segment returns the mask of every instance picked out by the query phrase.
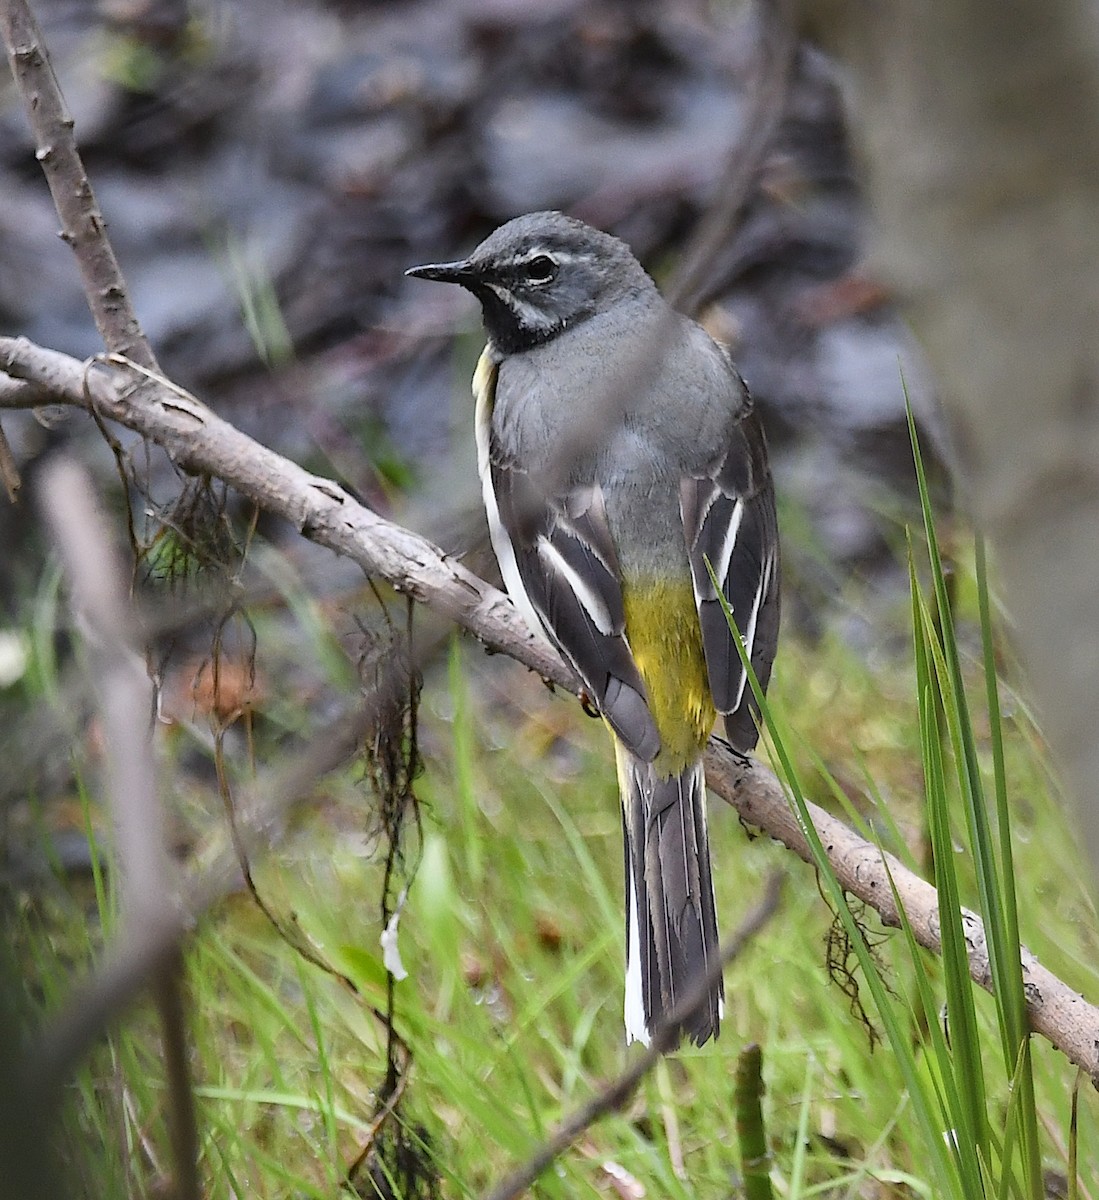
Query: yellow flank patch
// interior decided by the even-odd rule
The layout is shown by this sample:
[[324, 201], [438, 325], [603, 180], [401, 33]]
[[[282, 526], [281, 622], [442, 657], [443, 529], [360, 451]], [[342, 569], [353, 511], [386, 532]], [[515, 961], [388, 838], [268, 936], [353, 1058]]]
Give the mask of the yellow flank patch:
[[472, 390], [478, 407], [485, 405], [485, 415], [490, 416], [494, 398], [497, 367], [486, 344], [481, 354], [476, 365], [472, 383]]
[[648, 693], [649, 705], [663, 745], [655, 764], [660, 775], [669, 776], [680, 773], [688, 763], [694, 761], [712, 730], [716, 715], [710, 692], [700, 629], [692, 585], [689, 581], [623, 581], [626, 635]]

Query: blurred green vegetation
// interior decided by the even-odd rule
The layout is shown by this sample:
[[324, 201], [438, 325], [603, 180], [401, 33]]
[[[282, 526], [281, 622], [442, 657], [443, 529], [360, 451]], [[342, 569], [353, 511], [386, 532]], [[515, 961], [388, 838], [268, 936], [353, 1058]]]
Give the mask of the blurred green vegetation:
[[[407, 868], [417, 867], [399, 923], [399, 949], [408, 977], [395, 984], [397, 1030], [412, 1054], [398, 1116], [445, 1196], [476, 1196], [628, 1062], [621, 1022], [624, 953], [620, 823], [612, 759], [602, 727], [526, 672], [455, 637], [446, 661], [427, 673], [420, 711], [422, 838], [409, 833]], [[727, 1012], [719, 1043], [662, 1062], [624, 1111], [601, 1120], [538, 1186], [538, 1196], [728, 1197], [742, 1194], [734, 1096], [737, 1055], [751, 1041], [763, 1047], [763, 1126], [778, 1197], [942, 1195], [903, 1063], [887, 1040], [876, 1044], [826, 970], [833, 914], [815, 873], [776, 845], [743, 829], [732, 811], [713, 801], [711, 834], [721, 929], [731, 932], [779, 863], [790, 872], [782, 910], [727, 974]], [[265, 902], [316, 953], [353, 981], [358, 993], [301, 959], [241, 890], [202, 922], [187, 949], [187, 990], [208, 1196], [333, 1197], [371, 1131], [386, 1067], [385, 1031], [371, 1009], [385, 1007], [387, 985], [380, 944], [382, 868], [372, 802], [360, 763], [319, 785], [311, 804], [295, 814], [278, 849], [253, 867]], [[862, 822], [890, 849], [916, 864], [928, 858], [916, 669], [900, 638], [912, 615], [899, 597], [895, 625], [876, 648], [853, 649], [834, 633], [810, 643], [791, 633], [783, 641], [771, 692], [793, 768], [810, 797]], [[1043, 963], [1087, 996], [1099, 995], [1095, 923], [1083, 865], [1026, 708], [1009, 689], [1003, 696], [1004, 777], [1012, 815], [1021, 936]], [[114, 1028], [73, 1083], [64, 1120], [79, 1195], [160, 1197], [170, 1170], [163, 1073], [152, 1010], [143, 1004]], [[113, 911], [112, 881], [94, 852], [90, 876], [56, 870], [21, 887], [15, 942], [28, 986], [45, 1011], [59, 1006], [76, 968], [94, 960]], [[288, 656], [305, 656], [336, 693], [351, 697], [355, 676], [335, 647], [365, 595], [333, 606], [294, 591], [287, 604], [255, 612], [258, 677], [285, 671]], [[903, 935], [860, 913], [922, 1079], [940, 1070], [923, 1046], [929, 1023], [916, 998], [921, 980], [943, 1002], [942, 964], [921, 951], [916, 972]], [[216, 823], [220, 809], [200, 720], [160, 730], [165, 787], [184, 835]], [[1031, 1053], [1042, 1166], [1054, 1181], [1066, 1172], [1073, 1069], [1038, 1038]], [[30, 798], [22, 818], [49, 846], [62, 819], [102, 841], [106, 820], [95, 799], [94, 739], [85, 731], [68, 747], [80, 784], [70, 796]], [[49, 576], [24, 634], [31, 660], [7, 697], [45, 705], [60, 693], [55, 656], [56, 577]], [[240, 739], [233, 772], [247, 778], [250, 755], [275, 755], [287, 731], [316, 725], [310, 688], [267, 687], [250, 739]], [[954, 546], [959, 669], [971, 696], [985, 695], [972, 549], [959, 535]], [[1083, 1089], [1079, 1156], [1083, 1198], [1096, 1175], [1096, 1097]], [[991, 1067], [1002, 1055], [994, 1000], [974, 991], [977, 1049]], [[953, 813], [960, 899], [977, 908], [977, 889], [960, 806]], [[989, 780], [994, 768], [989, 722], [982, 699], [973, 703], [974, 750]], [[880, 1035], [882, 1020], [863, 978], [859, 995]], [[989, 1109], [1002, 1115], [1008, 1094], [989, 1085]]]

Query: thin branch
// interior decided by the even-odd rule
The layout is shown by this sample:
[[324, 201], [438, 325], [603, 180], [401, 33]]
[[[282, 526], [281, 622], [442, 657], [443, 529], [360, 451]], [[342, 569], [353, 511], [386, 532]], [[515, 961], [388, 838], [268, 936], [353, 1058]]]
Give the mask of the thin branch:
[[[358, 708], [326, 726], [312, 742], [297, 751], [286, 769], [266, 773], [245, 790], [239, 801], [235, 840], [222, 831], [211, 844], [195, 851], [194, 860], [203, 864], [181, 887], [178, 901], [111, 944], [90, 976], [73, 988], [65, 1006], [25, 1055], [25, 1084], [32, 1093], [56, 1093], [102, 1030], [119, 1017], [145, 985], [151, 973], [163, 968], [205, 913], [239, 884], [238, 849], [250, 855], [276, 842], [288, 810], [312, 791], [318, 781], [356, 755], [385, 705], [392, 702], [391, 690], [404, 687], [403, 678], [382, 680]], [[448, 634], [441, 631], [434, 639], [424, 639], [419, 653], [429, 656]]]
[[685, 312], [696, 314], [709, 298], [714, 260], [731, 240], [756, 185], [761, 170], [785, 116], [798, 48], [796, 3], [792, 0], [756, 0], [754, 7], [758, 15], [759, 39], [756, 78], [741, 134], [728, 157], [727, 166], [715, 192], [715, 200], [704, 215], [667, 287], [669, 303]]
[[666, 294], [670, 309], [651, 322], [628, 369], [624, 369], [612, 385], [596, 390], [585, 410], [577, 412], [556, 445], [550, 470], [539, 477], [539, 492], [552, 496], [564, 489], [577, 463], [594, 454], [620, 422], [628, 404], [656, 373], [670, 344], [678, 334], [676, 310], [694, 316], [712, 293], [714, 260], [732, 239], [785, 114], [798, 44], [793, 0], [756, 0], [754, 8], [758, 15], [759, 39], [756, 79], [745, 120], [715, 193], [715, 198], [689, 240]]
[[151, 737], [154, 708], [153, 689], [134, 635], [134, 618], [123, 583], [124, 575], [86, 471], [67, 458], [49, 462], [43, 471], [39, 495], [52, 535], [60, 550], [70, 584], [71, 604], [87, 635], [92, 676], [98, 691], [103, 715], [115, 849], [122, 872], [122, 938], [130, 924], [139, 923], [168, 905], [171, 860], [163, 811], [157, 801]]
[[73, 118], [67, 109], [34, 16], [26, 0], [0, 0], [0, 24], [15, 82], [22, 95], [36, 145], [36, 155], [47, 180], [62, 226], [61, 237], [70, 245], [77, 260], [88, 305], [106, 347], [150, 368], [156, 368], [156, 358], [138, 323], [114, 251], [106, 235], [104, 222], [76, 145]]
[[[102, 418], [117, 421], [159, 443], [179, 462], [222, 479], [272, 513], [283, 516], [310, 539], [349, 557], [371, 573], [466, 629], [493, 650], [504, 653], [569, 691], [577, 686], [569, 670], [545, 642], [532, 636], [508, 599], [423, 538], [369, 512], [333, 482], [314, 476], [243, 434], [175, 387], [154, 383], [127, 389], [127, 369], [117, 365], [92, 368], [23, 339], [0, 339], [0, 372], [47, 387], [56, 402], [95, 408]], [[809, 808], [843, 888], [875, 909], [887, 925], [896, 926], [897, 916], [889, 884], [891, 875], [920, 945], [940, 953], [935, 889], [818, 807]], [[724, 744], [712, 739], [706, 755], [707, 782], [712, 791], [736, 808], [742, 818], [811, 861], [808, 845], [777, 779], [767, 767], [731, 753]], [[1030, 1025], [1099, 1084], [1099, 1012], [1025, 951], [1023, 960]], [[991, 988], [991, 977], [981, 921], [970, 913], [967, 918], [970, 974], [982, 987]], [[166, 952], [165, 939], [183, 935], [177, 925], [166, 931], [149, 930], [144, 955], [159, 960]], [[141, 959], [133, 956], [116, 969], [141, 973]]]
[[[840, 820], [811, 803], [808, 811], [843, 890], [874, 908], [885, 927], [900, 928], [900, 916], [892, 893], [894, 888], [919, 945], [937, 954], [941, 953], [937, 890], [889, 853], [860, 837]], [[1030, 951], [1022, 947], [1021, 963], [1030, 1029], [1044, 1037], [1099, 1084], [1099, 1010], [1042, 965]], [[746, 823], [757, 827], [812, 864], [812, 854], [796, 814], [776, 776], [765, 767], [720, 748], [712, 740], [706, 754], [706, 781], [714, 792], [733, 805]], [[976, 913], [962, 909], [970, 977], [991, 993], [993, 982], [983, 923]]]
[[0, 376], [0, 409], [28, 409], [51, 404], [51, 399], [48, 391], [35, 385], [15, 380], [5, 376]]
[[485, 1200], [514, 1200], [525, 1192], [557, 1158], [600, 1118], [624, 1105], [645, 1076], [678, 1041], [680, 1024], [706, 996], [710, 988], [726, 967], [735, 960], [777, 911], [785, 876], [775, 871], [768, 879], [761, 899], [749, 912], [731, 937], [723, 944], [719, 955], [702, 978], [698, 979], [655, 1032], [650, 1045], [630, 1066], [563, 1122], [529, 1159], [486, 1195]]
[[[171, 862], [165, 816], [156, 794], [152, 731], [154, 707], [152, 687], [134, 635], [136, 623], [123, 582], [124, 574], [86, 472], [68, 459], [51, 461], [42, 472], [41, 501], [70, 578], [71, 604], [86, 626], [92, 673], [99, 694], [105, 735], [109, 799], [113, 823], [115, 855], [121, 876], [121, 919], [115, 938], [124, 945], [146, 921], [159, 925], [172, 911]], [[188, 1058], [182, 991], [183, 965], [178, 949], [152, 977], [154, 997], [160, 1017], [170, 1098], [170, 1120], [175, 1151], [176, 1191], [182, 1200], [198, 1200], [200, 1191], [197, 1168], [198, 1136]]]
[[94, 410], [104, 419], [118, 422], [160, 444], [180, 467], [220, 478], [272, 514], [282, 517], [311, 540], [355, 560], [368, 575], [384, 578], [397, 590], [477, 634], [490, 631], [494, 648], [526, 662], [550, 681], [572, 689], [574, 677], [545, 641], [531, 634], [506, 597], [426, 540], [366, 509], [335, 482], [314, 475], [238, 431], [180, 388], [137, 373], [137, 381], [124, 359], [112, 358], [89, 366], [67, 356], [35, 346], [26, 339], [0, 338], [0, 372], [47, 387], [56, 401]]

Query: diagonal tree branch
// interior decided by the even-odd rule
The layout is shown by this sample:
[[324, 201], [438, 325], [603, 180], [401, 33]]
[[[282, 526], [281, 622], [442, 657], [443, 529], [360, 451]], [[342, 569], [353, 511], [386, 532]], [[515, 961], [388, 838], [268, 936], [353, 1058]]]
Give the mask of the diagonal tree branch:
[[26, 0], [0, 0], [0, 24], [14, 78], [23, 98], [36, 143], [36, 155], [47, 180], [62, 226], [61, 237], [70, 245], [77, 260], [88, 305], [107, 349], [123, 354], [148, 368], [156, 368], [156, 358], [138, 322], [110, 241], [105, 234], [106, 225], [85, 170], [74, 138], [74, 121], [65, 104], [34, 16]]
[[755, 80], [741, 134], [730, 155], [715, 192], [715, 200], [702, 219], [668, 285], [668, 302], [685, 312], [695, 315], [712, 296], [713, 261], [736, 233], [772, 145], [784, 119], [799, 45], [795, 0], [758, 0], [753, 10], [758, 23], [758, 46]]
[[[19, 339], [0, 338], [0, 410], [51, 401], [87, 409], [155, 440], [182, 468], [222, 479], [267, 510], [286, 519], [309, 538], [353, 559], [365, 569], [556, 683], [573, 690], [576, 681], [553, 651], [529, 632], [506, 598], [427, 541], [365, 509], [336, 484], [311, 474], [249, 438], [157, 374], [155, 357], [141, 332], [73, 137], [73, 126], [26, 0], [0, 0], [0, 25], [67, 239], [78, 259], [89, 305], [111, 355], [90, 366]], [[843, 887], [878, 911], [886, 925], [898, 924], [891, 879], [921, 945], [940, 951], [936, 897], [932, 887], [819, 808], [810, 810]], [[231, 856], [194, 883], [183, 910], [144, 927], [87, 995], [105, 1021], [118, 1010], [107, 1002], [133, 995], [156, 966], [168, 960], [188, 930], [188, 921], [225, 890], [232, 871]], [[707, 751], [707, 782], [744, 817], [809, 861], [808, 846], [778, 781], [766, 767], [735, 755], [714, 740]], [[1027, 954], [1023, 963], [1032, 1028], [1046, 1037], [1099, 1084], [1099, 1012]], [[274, 816], [299, 795], [307, 780], [339, 764], [362, 726], [353, 719], [313, 758], [247, 820], [247, 833], [259, 843]], [[790, 0], [765, 0], [762, 6], [766, 60], [756, 97], [783, 98], [795, 45], [789, 37]], [[977, 983], [990, 987], [988, 960], [980, 918], [966, 913], [970, 971]], [[60, 1071], [96, 1028], [86, 1012], [59, 1041], [54, 1067]], [[758, 145], [748, 151], [762, 156], [774, 131], [760, 120]], [[734, 224], [744, 202], [738, 193], [721, 208]], [[729, 177], [751, 183], [755, 172], [743, 170]]]
[[[147, 984], [151, 975], [168, 966], [201, 917], [239, 884], [239, 848], [250, 855], [270, 846], [277, 838], [287, 811], [311, 792], [318, 780], [346, 763], [359, 750], [376, 721], [378, 711], [392, 698], [389, 689], [404, 685], [398, 675], [391, 675], [363, 703], [328, 725], [320, 735], [294, 755], [285, 768], [268, 771], [240, 796], [236, 829], [237, 845], [226, 833], [196, 856], [206, 865], [182, 882], [179, 898], [130, 930], [127, 938], [114, 940], [91, 975], [74, 986], [68, 1001], [25, 1054], [23, 1086], [29, 1094], [49, 1100], [56, 1095], [99, 1034], [125, 1010]], [[421, 647], [421, 654], [430, 653], [430, 643]]]
[[[491, 630], [496, 649], [519, 658], [552, 682], [572, 687], [571, 674], [550, 647], [527, 630], [505, 596], [423, 538], [388, 521], [358, 503], [336, 483], [310, 473], [247, 436], [184, 391], [117, 358], [88, 366], [68, 356], [36, 347], [25, 339], [0, 338], [0, 371], [49, 390], [54, 401], [93, 409], [100, 417], [120, 423], [160, 444], [181, 468], [222, 479], [269, 512], [282, 517], [311, 540], [353, 559], [369, 574], [383, 577], [399, 590], [480, 636], [479, 630]], [[0, 405], [7, 395], [0, 389]]]
[[679, 1001], [668, 1018], [655, 1032], [650, 1045], [620, 1074], [560, 1124], [532, 1156], [489, 1192], [484, 1200], [516, 1200], [572, 1145], [599, 1119], [625, 1105], [641, 1081], [676, 1043], [681, 1015], [690, 1013], [707, 994], [709, 989], [727, 966], [735, 961], [778, 910], [784, 878], [781, 872], [774, 872], [766, 882], [761, 898], [745, 916], [738, 928], [723, 944], [717, 957], [709, 969]]
[[[123, 424], [163, 446], [181, 466], [218, 477], [272, 513], [282, 516], [309, 538], [351, 558], [367, 571], [466, 629], [490, 649], [507, 654], [554, 683], [575, 692], [577, 682], [551, 647], [531, 634], [508, 599], [428, 541], [364, 508], [335, 483], [313, 475], [248, 437], [181, 390], [116, 358], [89, 366], [21, 339], [0, 338], [0, 371], [47, 391], [54, 402], [94, 409], [100, 417]], [[887, 926], [900, 924], [890, 882], [897, 891], [919, 944], [937, 953], [941, 952], [936, 890], [874, 844], [868, 843], [824, 810], [811, 805], [810, 812], [842, 887], [877, 911]], [[742, 818], [811, 862], [809, 846], [778, 780], [766, 766], [735, 754], [714, 738], [706, 755], [707, 782], [714, 792], [737, 809]], [[1024, 951], [1023, 967], [1031, 1026], [1099, 1083], [1099, 1011]], [[982, 923], [975, 914], [965, 914], [971, 978], [990, 989], [991, 976]], [[129, 960], [130, 980], [140, 979], [141, 954], [160, 955], [184, 930], [176, 925], [150, 932], [144, 949]], [[0, 389], [0, 405], [17, 406], [17, 388]]]
[[[115, 856], [121, 876], [121, 923], [114, 936], [123, 944], [145, 923], [161, 924], [173, 904], [170, 885], [173, 874], [164, 810], [157, 793], [153, 746], [154, 694], [135, 634], [136, 622], [124, 584], [125, 576], [86, 472], [67, 458], [49, 462], [39, 489], [44, 511], [69, 575], [72, 606], [87, 624], [91, 671], [99, 695], [106, 745], [108, 793], [113, 823]], [[177, 951], [151, 976], [150, 983], [160, 1019], [169, 1092], [169, 1117], [175, 1160], [175, 1182], [179, 1200], [199, 1200], [198, 1136], [188, 1052], [182, 954]]]

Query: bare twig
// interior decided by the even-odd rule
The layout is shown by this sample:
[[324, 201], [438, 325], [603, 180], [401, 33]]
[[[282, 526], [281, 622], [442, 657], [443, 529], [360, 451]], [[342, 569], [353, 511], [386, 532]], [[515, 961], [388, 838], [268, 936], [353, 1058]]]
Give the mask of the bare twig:
[[[290, 807], [312, 791], [317, 781], [349, 760], [360, 749], [380, 710], [391, 701], [390, 690], [405, 686], [402, 677], [383, 680], [359, 708], [327, 726], [312, 742], [297, 752], [287, 768], [262, 775], [240, 798], [234, 839], [223, 833], [215, 843], [197, 850], [194, 858], [205, 865], [180, 887], [180, 900], [131, 931], [127, 939], [115, 939], [90, 977], [73, 988], [69, 1001], [26, 1055], [26, 1086], [49, 1093], [61, 1087], [98, 1034], [124, 1011], [154, 971], [161, 969], [205, 912], [237, 886], [239, 878], [238, 850], [250, 855], [276, 841]], [[434, 640], [422, 639], [420, 655], [429, 655], [444, 635], [441, 631]]]
[[[886, 927], [901, 926], [894, 889], [919, 945], [938, 954], [942, 952], [936, 889], [902, 864], [898, 859], [857, 835], [842, 822], [816, 805], [808, 804], [809, 813], [837, 877], [843, 889], [875, 910]], [[1099, 1087], [1099, 1010], [1042, 965], [1030, 951], [1022, 947], [1021, 962], [1030, 1028], [1059, 1049]], [[812, 854], [793, 808], [773, 772], [717, 746], [712, 739], [706, 755], [706, 777], [711, 789], [736, 808], [740, 816], [812, 863]], [[975, 913], [962, 909], [970, 976], [982, 987], [991, 992], [993, 983], [983, 923]]]
[[123, 354], [149, 368], [156, 369], [156, 359], [133, 310], [116, 257], [105, 232], [105, 222], [97, 203], [77, 148], [73, 132], [74, 123], [63, 98], [27, 0], [0, 0], [0, 23], [14, 78], [23, 98], [36, 143], [37, 153], [62, 224], [62, 237], [70, 245], [77, 260], [88, 305], [107, 349]]
[[15, 409], [30, 408], [47, 405], [51, 402], [48, 391], [35, 385], [26, 383], [0, 375], [0, 409], [7, 408]]
[[[0, 0], [0, 16], [14, 71], [27, 101], [39, 148], [68, 237], [78, 255], [90, 304], [109, 347], [122, 351], [107, 360], [114, 370], [94, 369], [20, 339], [0, 339], [0, 397], [0, 408], [40, 404], [43, 392], [55, 401], [91, 409], [99, 418], [117, 421], [161, 444], [178, 464], [221, 478], [271, 512], [281, 515], [312, 540], [350, 557], [374, 574], [555, 682], [573, 688], [571, 673], [550, 649], [527, 630], [505, 597], [422, 539], [366, 510], [335, 484], [312, 475], [245, 436], [156, 373], [153, 356], [140, 334], [72, 138], [72, 128], [25, 0]], [[763, 0], [765, 64], [745, 128], [746, 142], [731, 158], [720, 203], [710, 215], [674, 287], [674, 296], [688, 309], [699, 302], [701, 282], [713, 250], [739, 218], [784, 109], [794, 52], [790, 0]], [[142, 926], [128, 945], [118, 948], [87, 995], [87, 1012], [70, 1011], [51, 1044], [54, 1072], [60, 1070], [153, 969], [167, 960], [186, 929], [186, 914], [199, 913], [224, 890], [234, 873], [229, 853], [193, 886], [182, 913], [172, 911]], [[940, 948], [934, 889], [819, 809], [810, 810], [845, 888], [875, 908], [888, 925], [897, 922], [889, 881], [891, 876], [920, 943], [937, 952]], [[713, 742], [706, 755], [709, 784], [743, 816], [809, 860], [808, 847], [775, 777], [764, 767], [737, 758]], [[1028, 1010], [1032, 1025], [1099, 1082], [1099, 1013], [1026, 954]], [[269, 822], [316, 777], [352, 751], [342, 738], [355, 738], [369, 727], [359, 715], [296, 770], [256, 813], [249, 829], [259, 843]], [[991, 986], [981, 921], [967, 913], [971, 976], [985, 987]]]
[[701, 220], [667, 288], [669, 303], [687, 313], [697, 313], [708, 299], [714, 260], [733, 237], [785, 114], [798, 46], [795, 0], [756, 0], [759, 29], [759, 54], [755, 84], [740, 137], [730, 153], [727, 165], [716, 191], [715, 200]]
[[[124, 576], [86, 473], [71, 461], [62, 459], [49, 464], [43, 472], [41, 498], [54, 538], [59, 545], [71, 583], [72, 605], [86, 624], [92, 673], [97, 685], [103, 717], [115, 853], [121, 877], [121, 921], [116, 936], [123, 944], [147, 921], [159, 926], [172, 912], [171, 864], [165, 820], [156, 793], [152, 740], [153, 691], [135, 636], [135, 620], [123, 583]], [[198, 1137], [187, 1052], [182, 989], [182, 960], [177, 949], [153, 976], [154, 992], [162, 1028], [176, 1164], [176, 1191], [183, 1200], [198, 1200], [200, 1192], [197, 1170]]]
[[[714, 262], [722, 248], [732, 239], [783, 118], [798, 45], [793, 0], [755, 0], [760, 32], [756, 79], [745, 120], [709, 209], [689, 240], [665, 295], [672, 309], [695, 316], [712, 292]], [[678, 321], [672, 310], [659, 313], [639, 343], [639, 351], [629, 366], [608, 386], [594, 390], [585, 409], [576, 413], [555, 449], [551, 471], [539, 477], [539, 490], [552, 497], [562, 491], [577, 462], [595, 454], [618, 425], [627, 406], [649, 385], [672, 341], [678, 336]]]
[[530, 1158], [485, 1196], [485, 1200], [514, 1200], [526, 1191], [551, 1164], [600, 1118], [622, 1107], [645, 1076], [679, 1040], [681, 1023], [706, 996], [714, 982], [777, 911], [784, 877], [779, 871], [769, 877], [760, 900], [748, 913], [734, 934], [724, 942], [718, 957], [703, 976], [696, 981], [654, 1034], [650, 1045], [631, 1065], [561, 1124]]
[[[223, 479], [271, 512], [282, 515], [313, 540], [353, 559], [369, 572], [463, 627], [491, 648], [510, 656], [570, 691], [576, 686], [569, 670], [544, 642], [532, 636], [508, 599], [420, 537], [367, 511], [336, 485], [313, 475], [255, 442], [177, 390], [154, 384], [137, 393], [126, 391], [124, 370], [93, 369], [86, 374], [84, 364], [20, 339], [0, 339], [0, 370], [49, 388], [55, 402], [94, 407], [106, 419], [115, 420], [163, 445], [179, 461]], [[938, 954], [940, 947], [935, 889], [818, 807], [809, 808], [844, 889], [876, 909], [886, 924], [896, 925], [897, 916], [888, 881], [891, 875], [919, 943]], [[775, 776], [765, 766], [732, 754], [723, 744], [712, 740], [705, 757], [708, 786], [752, 824], [811, 861], [805, 838]], [[1099, 1083], [1099, 1011], [1026, 953], [1024, 957], [1030, 1025]], [[116, 964], [115, 988], [125, 995], [149, 960], [162, 961], [168, 941], [184, 932], [177, 926], [149, 932], [143, 950]], [[968, 915], [970, 975], [984, 988], [992, 985], [980, 919]]]

